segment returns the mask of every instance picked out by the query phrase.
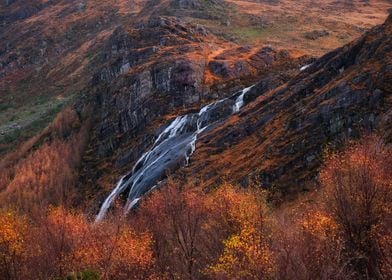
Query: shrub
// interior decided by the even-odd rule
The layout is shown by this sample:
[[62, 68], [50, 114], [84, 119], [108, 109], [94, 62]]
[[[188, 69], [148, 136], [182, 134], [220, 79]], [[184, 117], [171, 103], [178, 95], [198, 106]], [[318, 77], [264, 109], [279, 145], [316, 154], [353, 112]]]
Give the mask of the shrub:
[[83, 151], [87, 142], [89, 126], [88, 122], [84, 123], [81, 127], [75, 111], [68, 109], [61, 113], [49, 127], [47, 130], [51, 131], [49, 139], [40, 146], [35, 151], [31, 151], [29, 155], [12, 165], [6, 166], [0, 175], [1, 180], [0, 185], [1, 191], [0, 198], [3, 204], [25, 212], [32, 212], [38, 210], [45, 210], [50, 205], [58, 205], [71, 203], [74, 195], [74, 186], [76, 182], [77, 174]]
[[6, 279], [10, 280], [15, 279], [20, 279], [25, 275], [27, 270], [26, 263], [28, 256], [28, 247], [30, 246], [27, 239], [28, 227], [27, 219], [25, 217], [17, 216], [15, 213], [7, 211], [2, 211], [0, 214], [0, 279]]
[[345, 246], [345, 257], [349, 266], [356, 274], [357, 278], [385, 279], [392, 276], [390, 268], [390, 252], [386, 251], [391, 243], [388, 237], [392, 228], [390, 219], [392, 207], [392, 149], [380, 140], [374, 137], [365, 139], [361, 142], [350, 147], [343, 152], [332, 156], [327, 162], [320, 175], [322, 185], [325, 189], [327, 198], [327, 205], [338, 225]]
[[336, 222], [317, 202], [313, 200], [312, 204], [306, 203], [302, 203], [297, 206], [286, 208], [276, 221], [276, 225], [273, 233], [274, 245], [274, 251], [277, 257], [276, 279], [323, 279], [327, 280], [336, 279], [349, 279], [349, 271], [345, 270], [343, 265], [342, 254], [343, 247]]
[[270, 249], [269, 220], [267, 213], [264, 198], [259, 192], [252, 189], [241, 190], [229, 184], [224, 184], [211, 193], [205, 193], [191, 184], [183, 185], [169, 179], [169, 182], [158, 191], [154, 192], [145, 200], [137, 211], [137, 217], [132, 219], [133, 224], [137, 224], [140, 228], [149, 229], [152, 233], [155, 241], [154, 250], [160, 272], [172, 278], [189, 279], [217, 278], [232, 279], [238, 279], [243, 276], [263, 277], [272, 275], [274, 265], [272, 253]]

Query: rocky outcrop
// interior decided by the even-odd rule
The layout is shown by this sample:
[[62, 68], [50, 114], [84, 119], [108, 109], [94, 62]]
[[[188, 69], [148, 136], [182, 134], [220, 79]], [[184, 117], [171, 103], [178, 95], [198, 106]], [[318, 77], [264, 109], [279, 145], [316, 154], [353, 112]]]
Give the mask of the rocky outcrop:
[[136, 136], [138, 132], [154, 120], [181, 106], [188, 106], [200, 102], [201, 93], [204, 75], [205, 61], [196, 55], [197, 59], [189, 58], [188, 54], [197, 51], [198, 45], [204, 41], [208, 36], [205, 31], [193, 26], [188, 25], [175, 18], [159, 18], [152, 18], [147, 22], [129, 31], [120, 28], [114, 32], [101, 56], [97, 58], [100, 62], [107, 61], [104, 67], [93, 77], [93, 86], [104, 86], [105, 90], [101, 94], [101, 110], [102, 114], [97, 129], [97, 137], [100, 143], [98, 150], [101, 156], [108, 156], [116, 150], [121, 141], [117, 136], [121, 135], [125, 137]]
[[208, 66], [211, 72], [215, 75], [225, 78], [231, 77], [232, 78], [249, 75], [269, 66], [271, 66], [275, 62], [284, 58], [288, 58], [289, 54], [283, 50], [278, 52], [269, 47], [264, 47], [255, 50], [249, 47], [239, 47], [224, 51], [215, 57], [209, 62]]
[[324, 149], [339, 149], [346, 139], [355, 138], [367, 133], [377, 131], [388, 141], [392, 141], [392, 21], [391, 15], [384, 25], [375, 28], [354, 42], [325, 55], [313, 63], [284, 85], [269, 91], [270, 87], [265, 87], [265, 80], [252, 89], [253, 94], [260, 96], [240, 113], [232, 118], [224, 125], [202, 136], [190, 167], [184, 173], [193, 177], [200, 173], [199, 178], [208, 185], [212, 185], [223, 178], [229, 178], [245, 183], [252, 179], [259, 181], [263, 187], [285, 194], [292, 194], [308, 188], [307, 184], [314, 178], [321, 163]]
[[[104, 66], [94, 76], [92, 80], [92, 86], [98, 88], [100, 99], [100, 108], [101, 116], [97, 122], [96, 133], [97, 154], [102, 158], [107, 158], [118, 152], [119, 147], [137, 137], [147, 127], [155, 121], [161, 119], [166, 115], [182, 108], [200, 107], [207, 100], [211, 100], [210, 90], [205, 82], [206, 72], [216, 76], [218, 81], [238, 80], [241, 78], [251, 76], [271, 66], [288, 58], [270, 48], [262, 48], [256, 51], [250, 48], [236, 47], [222, 52], [209, 62], [206, 55], [210, 50], [211, 43], [217, 40], [204, 29], [197, 25], [192, 25], [174, 17], [152, 17], [148, 21], [140, 23], [136, 28], [130, 29], [118, 28], [112, 35], [103, 51], [94, 63]], [[220, 72], [213, 65], [218, 61], [225, 61], [229, 63], [229, 67]], [[126, 164], [126, 158], [132, 163], [133, 157], [121, 157], [122, 165]], [[243, 60], [235, 60], [236, 56], [243, 57]], [[223, 91], [227, 96], [231, 91]], [[133, 148], [139, 151], [138, 147]]]
[[208, 0], [204, 1], [198, 0], [175, 0], [173, 1], [172, 2], [172, 6], [176, 8], [185, 9], [201, 9], [206, 8], [209, 6], [218, 5], [222, 5], [224, 1], [220, 0]]
[[[238, 47], [231, 44], [226, 48], [221, 48], [225, 43], [220, 41], [199, 25], [193, 25], [175, 17], [158, 17], [154, 16], [132, 28], [119, 27], [112, 34], [102, 52], [91, 63], [104, 66], [94, 75], [91, 84], [98, 96], [96, 122], [92, 133], [93, 137], [90, 146], [88, 158], [94, 158], [94, 162], [86, 162], [85, 165], [93, 164], [90, 170], [99, 170], [101, 165], [114, 168], [122, 173], [127, 173], [133, 164], [152, 144], [161, 127], [174, 115], [191, 111], [217, 99], [230, 95], [247, 84], [259, 74], [269, 72], [269, 68], [279, 67], [283, 70], [297, 68], [296, 62], [283, 52], [277, 52], [270, 48], [260, 48]], [[215, 61], [228, 61], [228, 75], [216, 72], [212, 66]], [[212, 58], [207, 55], [213, 51], [220, 53]], [[102, 173], [98, 171], [94, 180], [98, 180]], [[218, 118], [225, 111], [216, 113]], [[249, 95], [250, 100], [256, 96]]]
[[48, 1], [44, 4], [43, 1], [32, 0], [34, 1], [25, 1], [24, 5], [19, 6], [15, 5], [17, 1], [13, 0], [3, 0], [0, 6], [5, 5], [7, 9], [3, 12], [0, 8], [0, 20], [4, 25], [12, 23], [19, 20], [25, 19], [34, 15], [38, 13], [38, 12], [52, 4], [52, 1]]

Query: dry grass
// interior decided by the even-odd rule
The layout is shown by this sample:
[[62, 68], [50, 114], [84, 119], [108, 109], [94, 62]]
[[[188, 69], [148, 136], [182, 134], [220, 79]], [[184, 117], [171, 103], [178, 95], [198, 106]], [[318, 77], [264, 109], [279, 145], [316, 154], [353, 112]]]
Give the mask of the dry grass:
[[[216, 33], [235, 40], [241, 43], [254, 45], [267, 44], [279, 48], [291, 50], [293, 55], [310, 55], [319, 56], [356, 38], [366, 29], [383, 22], [387, 16], [387, 11], [391, 6], [390, 2], [386, 0], [365, 2], [358, 0], [337, 2], [330, 0], [317, 1], [317, 5], [312, 1], [308, 0], [294, 1], [287, 0], [277, 1], [261, 1], [225, 0], [230, 4], [234, 5], [235, 9], [228, 17], [229, 25], [211, 20], [196, 20], [209, 27]], [[312, 30], [327, 30], [331, 35], [315, 40], [308, 40], [303, 37], [304, 33]], [[353, 4], [344, 4], [348, 2]]]

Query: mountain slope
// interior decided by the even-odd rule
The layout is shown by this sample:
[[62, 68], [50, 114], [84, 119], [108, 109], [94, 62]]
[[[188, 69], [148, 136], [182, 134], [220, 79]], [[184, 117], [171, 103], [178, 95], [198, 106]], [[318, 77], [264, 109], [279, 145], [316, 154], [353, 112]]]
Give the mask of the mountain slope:
[[[263, 79], [244, 95], [244, 102], [250, 104], [230, 118], [214, 123], [201, 134], [189, 166], [176, 172], [179, 178], [196, 178], [209, 187], [222, 180], [232, 180], [247, 185], [250, 180], [257, 180], [266, 188], [277, 190], [277, 194], [296, 193], [307, 184], [322, 161], [322, 152], [328, 147], [337, 148], [346, 137], [357, 137], [364, 131], [385, 129], [389, 138], [390, 49], [390, 17], [384, 25], [375, 28], [356, 41], [325, 55], [317, 61], [268, 46], [244, 46], [225, 39], [217, 32], [213, 33], [197, 23], [206, 9], [205, 1], [53, 1], [9, 1], [1, 3], [0, 68], [1, 103], [0, 152], [4, 153], [16, 146], [13, 140], [2, 142], [13, 131], [28, 131], [30, 126], [38, 133], [66, 104], [72, 104], [76, 115], [92, 122], [87, 149], [83, 151], [78, 183], [81, 198], [85, 189], [99, 197], [90, 202], [96, 208], [123, 174], [127, 174], [142, 154], [152, 146], [157, 136], [178, 116], [198, 112], [205, 105], [229, 96]], [[212, 12], [232, 13], [233, 6], [227, 6], [221, 1], [207, 2]], [[52, 141], [46, 129], [29, 148], [38, 149], [43, 142]], [[222, 19], [208, 15], [208, 19], [220, 24]], [[21, 137], [17, 134], [15, 138], [20, 141], [30, 138], [31, 134]], [[313, 61], [312, 65], [300, 72], [300, 67]], [[46, 123], [35, 124], [44, 115]], [[231, 98], [227, 108], [234, 104]]]
[[251, 178], [261, 181], [262, 186], [283, 193], [295, 193], [308, 187], [306, 183], [315, 176], [317, 169], [322, 161], [323, 153], [328, 148], [339, 148], [345, 139], [358, 137], [372, 131], [377, 131], [389, 142], [392, 138], [392, 16], [389, 17], [384, 24], [376, 27], [357, 40], [320, 58], [286, 84], [271, 91], [265, 90], [265, 81], [260, 83], [251, 90], [250, 94], [262, 95], [224, 125], [208, 133], [201, 137], [190, 167], [186, 171], [186, 176], [198, 177], [210, 186], [224, 179], [235, 179], [246, 184]]
[[[124, 177], [105, 202], [104, 207], [101, 211], [102, 217], [112, 202], [110, 197], [129, 192], [127, 207], [134, 204], [160, 181], [165, 178], [164, 173], [174, 173], [178, 180], [198, 180], [201, 187], [210, 187], [221, 184], [223, 179], [247, 185], [253, 181], [270, 190], [274, 201], [278, 202], [281, 196], [294, 195], [315, 186], [314, 178], [323, 159], [323, 153], [328, 149], [336, 149], [348, 139], [357, 138], [371, 132], [382, 130], [385, 139], [390, 142], [391, 134], [390, 119], [392, 115], [391, 102], [391, 60], [392, 42], [391, 37], [392, 23], [390, 15], [384, 25], [376, 27], [357, 40], [322, 57], [311, 64], [303, 66], [300, 71], [279, 68], [275, 71], [276, 65], [268, 66], [268, 72], [263, 72], [263, 80], [242, 92], [241, 97], [249, 105], [241, 110], [234, 109], [235, 115], [230, 117], [233, 106], [232, 98], [222, 99], [203, 108], [195, 114], [178, 114], [175, 120], [154, 130], [159, 132], [149, 141], [143, 138], [142, 142], [144, 147], [137, 153], [133, 144], [127, 155], [139, 155], [133, 160], [128, 160], [129, 164], [141, 156], [132, 169], [125, 159]], [[276, 58], [268, 53], [274, 51], [266, 48], [260, 53], [265, 61]], [[184, 156], [189, 166], [181, 168], [184, 164]], [[236, 103], [243, 104], [236, 94]], [[181, 96], [174, 99], [182, 102]], [[166, 147], [166, 142], [175, 147]], [[171, 94], [177, 91], [173, 88]], [[181, 93], [187, 93], [182, 88]], [[142, 157], [142, 151], [146, 152]]]
[[242, 47], [219, 39], [199, 26], [186, 23], [176, 17], [157, 17], [153, 16], [136, 27], [127, 29], [119, 28], [115, 31], [97, 60], [104, 60], [104, 66], [95, 75], [90, 89], [91, 95], [96, 97], [95, 106], [95, 123], [92, 133], [92, 140], [85, 158], [82, 179], [86, 178], [90, 183], [82, 180], [82, 185], [96, 185], [112, 187], [113, 182], [122, 174], [128, 173], [132, 166], [148, 147], [152, 145], [157, 134], [178, 114], [194, 111], [217, 98], [228, 96], [239, 89], [251, 83], [259, 76], [272, 71], [279, 72], [297, 68], [301, 60], [293, 59], [285, 52], [262, 47], [258, 48]]

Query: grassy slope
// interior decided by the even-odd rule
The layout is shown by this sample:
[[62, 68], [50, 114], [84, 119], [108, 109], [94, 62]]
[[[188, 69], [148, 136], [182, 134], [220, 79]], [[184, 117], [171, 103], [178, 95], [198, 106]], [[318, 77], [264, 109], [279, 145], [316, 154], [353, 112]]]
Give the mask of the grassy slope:
[[[47, 49], [49, 62], [41, 65], [42, 69], [37, 72], [32, 65], [5, 77], [0, 77], [0, 153], [13, 149], [16, 140], [22, 141], [37, 133], [51, 121], [58, 111], [76, 97], [88, 81], [94, 66], [89, 63], [96, 52], [94, 47], [110, 33], [110, 28], [130, 16], [141, 11], [144, 0], [124, 1], [95, 1], [90, 1], [83, 12], [75, 12], [62, 16], [58, 16], [78, 1], [58, 1], [58, 4], [49, 7], [28, 18], [13, 23], [9, 26], [3, 27], [12, 34], [20, 33], [21, 39], [24, 35], [23, 43], [15, 41], [17, 48], [25, 48], [38, 49], [33, 37], [53, 38], [56, 45], [68, 45], [67, 52], [59, 57], [54, 56], [50, 47]], [[324, 0], [316, 6], [309, 0], [293, 1], [285, 0], [272, 2], [268, 1], [255, 2], [236, 0], [228, 0], [219, 6], [211, 6], [211, 2], [203, 0], [198, 2], [202, 5], [201, 12], [181, 10], [171, 11], [176, 16], [185, 16], [188, 20], [205, 25], [220, 37], [242, 44], [257, 46], [268, 44], [278, 48], [291, 50], [294, 55], [311, 55], [318, 56], [347, 42], [358, 36], [366, 29], [383, 21], [386, 16], [386, 11], [390, 6], [387, 0], [371, 1], [367, 4], [358, 0], [351, 1], [354, 5], [337, 4], [329, 0]], [[314, 40], [304, 39], [304, 33], [314, 30], [327, 30], [330, 35]], [[159, 12], [159, 5], [167, 5], [168, 1], [162, 1], [153, 6], [151, 11]], [[6, 13], [8, 9], [14, 10], [17, 3], [10, 7], [2, 6], [0, 11]], [[39, 31], [30, 33], [30, 29]]]
[[[207, 26], [217, 34], [229, 39], [245, 44], [253, 45], [268, 44], [279, 48], [288, 49], [299, 55], [309, 55], [320, 56], [327, 52], [353, 40], [359, 36], [366, 30], [375, 25], [382, 23], [387, 16], [387, 10], [392, 6], [387, 0], [371, 1], [367, 4], [358, 0], [351, 1], [353, 5], [346, 5], [343, 0], [338, 3], [328, 0], [319, 1], [318, 5], [309, 0], [294, 1], [288, 0], [274, 1], [258, 1], [226, 0], [234, 8], [225, 19], [219, 21], [208, 19], [192, 19]], [[314, 40], [304, 38], [305, 33], [314, 30], [327, 30], [330, 35]]]

